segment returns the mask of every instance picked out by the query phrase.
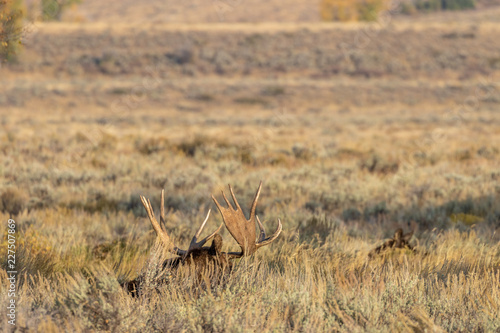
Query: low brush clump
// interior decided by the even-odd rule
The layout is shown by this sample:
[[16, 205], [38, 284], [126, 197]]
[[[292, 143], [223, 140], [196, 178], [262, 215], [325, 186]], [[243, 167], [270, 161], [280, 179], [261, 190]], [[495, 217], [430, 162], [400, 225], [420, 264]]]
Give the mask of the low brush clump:
[[20, 190], [13, 188], [9, 188], [1, 193], [0, 198], [0, 211], [10, 214], [10, 216], [16, 216], [26, 208], [26, 204], [28, 200], [28, 198], [26, 194]]

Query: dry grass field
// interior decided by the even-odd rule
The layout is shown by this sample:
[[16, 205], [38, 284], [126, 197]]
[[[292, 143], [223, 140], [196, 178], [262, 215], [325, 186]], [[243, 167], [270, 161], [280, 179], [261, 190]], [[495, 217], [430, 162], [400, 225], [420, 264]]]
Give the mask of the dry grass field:
[[[278, 13], [273, 22], [255, 24], [218, 22], [192, 17], [140, 22], [148, 13], [134, 14], [133, 7], [123, 6], [123, 12], [113, 11], [108, 21], [87, 19], [85, 23], [37, 23], [27, 35], [19, 62], [0, 67], [0, 219], [3, 225], [0, 256], [7, 259], [7, 219], [16, 220], [17, 313], [15, 330], [21, 332], [285, 332], [500, 332], [500, 53], [498, 7], [466, 13], [444, 13], [422, 17], [396, 17], [389, 23], [357, 24], [317, 23], [278, 11], [295, 22], [281, 23]], [[183, 269], [170, 274], [168, 284], [149, 283], [140, 297], [131, 297], [119, 284], [155, 269], [165, 255], [155, 244], [155, 236], [138, 195], [146, 195], [158, 212], [160, 190], [166, 189], [166, 228], [180, 246], [185, 248], [210, 207], [216, 212], [211, 196], [232, 185], [246, 214], [260, 179], [264, 183], [257, 211], [268, 230], [274, 230], [280, 217], [284, 231], [274, 243], [239, 261], [224, 282], [207, 288]], [[369, 258], [369, 253], [401, 228], [415, 232], [410, 242], [417, 250], [392, 250]], [[7, 260], [1, 260], [0, 281], [1, 331], [12, 331], [4, 310], [8, 303]], [[98, 12], [98, 1], [89, 1], [78, 9], [88, 16]], [[224, 250], [235, 251], [238, 247], [223, 227]], [[222, 221], [217, 212], [210, 219], [206, 228], [213, 231]], [[237, 10], [251, 12], [251, 6], [243, 1]], [[252, 13], [266, 12], [261, 3]], [[117, 22], [120, 15], [133, 19]]]

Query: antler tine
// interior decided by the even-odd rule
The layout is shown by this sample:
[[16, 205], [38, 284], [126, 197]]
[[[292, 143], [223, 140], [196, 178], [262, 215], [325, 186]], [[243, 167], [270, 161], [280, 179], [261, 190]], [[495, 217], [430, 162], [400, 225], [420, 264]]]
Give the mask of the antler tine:
[[[234, 203], [235, 203], [236, 207], [236, 210], [242, 210], [236, 198], [232, 188], [230, 184], [228, 184], [229, 189]], [[231, 208], [233, 206], [229, 205], [229, 201], [228, 204]], [[225, 199], [225, 194], [224, 197]], [[227, 202], [227, 199], [226, 200]]]
[[266, 235], [264, 227], [260, 220], [258, 216], [256, 214], [256, 219], [258, 223], [260, 231], [259, 240], [257, 242], [259, 243], [263, 241], [266, 237]]
[[208, 241], [214, 237], [215, 237], [215, 236], [221, 229], [223, 225], [223, 223], [220, 224], [220, 225], [213, 233], [206, 237], [201, 241], [199, 242], [201, 243], [200, 246], [202, 246]]
[[221, 191], [223, 197], [229, 208], [233, 208], [234, 209], [233, 207], [227, 198], [224, 192], [225, 191]]
[[275, 232], [270, 237], [266, 238], [265, 237], [265, 232], [263, 226], [258, 217], [257, 216], [257, 220], [259, 224], [259, 228], [261, 228], [261, 233], [260, 238], [256, 245], [257, 249], [261, 247], [269, 244], [273, 242], [280, 234], [282, 230], [282, 224], [279, 218], [278, 219], [278, 226]]
[[205, 219], [200, 226], [196, 233], [194, 237], [195, 238], [199, 237], [199, 236], [201, 233], [203, 229], [209, 218], [211, 211], [211, 209], [209, 209]]
[[219, 203], [213, 194], [211, 196], [219, 211], [222, 211], [220, 210], [224, 208], [219, 204]]
[[393, 240], [394, 238], [394, 240], [401, 239], [403, 236], [403, 230], [402, 228], [398, 228], [395, 232]]
[[169, 252], [171, 252], [180, 255], [182, 255], [186, 252], [177, 248], [166, 232], [162, 229], [160, 225], [156, 219], [150, 200], [145, 198], [144, 196], [140, 196], [141, 201], [146, 210], [147, 214], [155, 232]]
[[158, 223], [154, 215], [154, 212], [151, 205], [150, 201], [143, 196], [141, 194], [140, 198], [143, 205], [146, 210], [147, 214], [155, 232], [158, 234], [161, 232], [161, 228], [160, 228]]
[[211, 212], [210, 208], [205, 219], [201, 225], [198, 229], [195, 235], [192, 239], [188, 250], [185, 255], [186, 257], [192, 250], [196, 249], [201, 248], [207, 241], [211, 239], [219, 232], [223, 225], [223, 223], [211, 234], [200, 241], [198, 243], [198, 237], [200, 236], [202, 231], [208, 220]]
[[254, 215], [255, 217], [255, 213], [258, 200], [261, 191], [262, 185], [262, 181], [260, 181], [259, 187], [257, 191], [251, 206], [250, 215], [250, 219], [251, 221]]
[[164, 190], [163, 188], [161, 192], [160, 205], [160, 226], [162, 227], [163, 231], [166, 231], [165, 222], [165, 215], [164, 198]]

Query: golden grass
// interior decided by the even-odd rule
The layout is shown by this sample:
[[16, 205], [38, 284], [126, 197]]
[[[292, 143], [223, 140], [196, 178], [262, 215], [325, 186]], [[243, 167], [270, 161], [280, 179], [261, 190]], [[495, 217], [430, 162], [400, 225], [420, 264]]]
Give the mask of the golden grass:
[[[18, 269], [20, 273], [18, 326], [34, 331], [283, 331], [481, 331], [495, 332], [500, 326], [500, 249], [498, 239], [498, 193], [496, 161], [499, 153], [491, 144], [500, 134], [494, 125], [480, 121], [492, 114], [483, 109], [461, 125], [434, 123], [423, 114], [378, 113], [371, 110], [328, 117], [320, 113], [314, 117], [300, 112], [287, 115], [286, 126], [276, 120], [276, 114], [260, 109], [251, 118], [228, 111], [232, 118], [206, 113], [204, 120], [216, 124], [206, 127], [198, 116], [174, 117], [175, 111], [128, 114], [129, 120], [109, 125], [98, 125], [99, 112], [91, 113], [85, 118], [62, 117], [59, 122], [31, 113], [3, 115], [10, 125], [29, 117], [29, 125], [12, 129], [2, 137], [2, 150], [11, 158], [1, 167], [6, 191], [15, 182], [22, 196], [30, 198], [15, 218], [18, 223]], [[231, 182], [246, 208], [260, 179], [265, 182], [258, 210], [271, 231], [278, 216], [284, 223], [284, 233], [274, 245], [261, 249], [254, 257], [241, 260], [226, 283], [213, 289], [200, 288], [181, 271], [170, 284], [157, 288], [154, 283], [143, 298], [133, 299], [119, 287], [119, 283], [137, 276], [146, 266], [154, 236], [138, 199], [139, 193], [149, 196], [157, 207], [159, 188], [166, 188], [167, 228], [183, 247], [211, 204], [209, 196]], [[416, 227], [417, 254], [399, 250], [368, 261], [368, 252], [393, 233], [397, 225]], [[428, 151], [416, 151], [411, 165], [405, 165], [408, 151], [437, 124], [449, 139], [428, 146]], [[471, 215], [482, 218], [472, 227], [457, 218]], [[236, 248], [225, 231], [226, 249]], [[5, 267], [1, 272], [2, 288], [6, 285]], [[230, 122], [243, 122], [238, 128]], [[7, 299], [2, 289], [2, 303]]]
[[[415, 67], [370, 79], [356, 72], [314, 78], [315, 70], [296, 66], [293, 54], [288, 59], [289, 72], [280, 73], [271, 60], [260, 72], [219, 74], [205, 72], [204, 51], [193, 47], [194, 63], [187, 63], [169, 45], [174, 45], [179, 35], [161, 29], [187, 31], [185, 40], [208, 40], [205, 46], [235, 53], [227, 68], [238, 68], [241, 51], [259, 54], [265, 62], [289, 53], [288, 39], [297, 38], [312, 55], [316, 50], [305, 43], [315, 36], [321, 41], [354, 36], [360, 24], [337, 29], [332, 25], [313, 25], [321, 34], [308, 33], [301, 25], [215, 25], [208, 35], [198, 34], [205, 26], [158, 27], [156, 32], [132, 35], [135, 41], [152, 45], [151, 55], [179, 57], [177, 65], [169, 62], [151, 74], [141, 62], [120, 75], [109, 73], [113, 66], [91, 73], [77, 71], [90, 59], [107, 59], [100, 47], [85, 46], [108, 41], [106, 26], [74, 27], [68, 35], [53, 32], [63, 26], [43, 25], [36, 41], [19, 65], [2, 71], [0, 154], [0, 221], [6, 221], [12, 213], [17, 225], [17, 269], [19, 273], [18, 328], [33, 332], [70, 331], [231, 331], [312, 331], [495, 332], [500, 330], [499, 170], [498, 72], [493, 69], [487, 79], [467, 61], [450, 69], [445, 58], [438, 72], [424, 66], [439, 61], [422, 35], [434, 37], [435, 48], [444, 54], [451, 48], [477, 50], [485, 61], [495, 52], [490, 41], [499, 24], [483, 25], [475, 38], [460, 38], [467, 29], [440, 24], [419, 25], [400, 35], [406, 26], [399, 21], [360, 53], [362, 71], [390, 64], [402, 38], [418, 50]], [[238, 262], [230, 277], [219, 286], [203, 289], [183, 269], [170, 277], [171, 283], [160, 287], [151, 281], [144, 297], [131, 298], [118, 285], [144, 272], [153, 272], [160, 256], [138, 195], [146, 195], [157, 208], [160, 189], [166, 189], [167, 229], [181, 247], [185, 247], [212, 203], [210, 197], [231, 183], [245, 212], [261, 179], [264, 183], [257, 212], [269, 231], [275, 229], [277, 217], [283, 221], [283, 233], [275, 243]], [[368, 253], [398, 228], [416, 231], [412, 241], [418, 251], [389, 251], [369, 261]], [[131, 53], [130, 64], [144, 57], [121, 42], [128, 30], [118, 25], [109, 43], [117, 48], [116, 61]], [[0, 268], [0, 304], [7, 304], [5, 263]], [[458, 114], [468, 97], [487, 90], [488, 96], [480, 95], [472, 110]], [[223, 231], [224, 251], [238, 248], [227, 232]], [[160, 81], [152, 89], [144, 89], [144, 78]], [[6, 237], [1, 237], [0, 256], [5, 259]], [[208, 223], [214, 227], [222, 220], [215, 213]], [[88, 44], [70, 46], [81, 36]], [[44, 68], [36, 50], [44, 50]], [[81, 55], [74, 63], [66, 61], [76, 54]], [[457, 38], [448, 37], [450, 31], [458, 31]], [[274, 38], [284, 46], [275, 50]], [[273, 26], [270, 34], [261, 33]], [[4, 316], [0, 325], [7, 328]]]
[[[258, 252], [255, 257], [241, 260], [225, 284], [213, 289], [201, 289], [182, 272], [175, 274], [168, 285], [154, 286], [140, 298], [132, 298], [119, 287], [118, 257], [100, 262], [94, 258], [79, 259], [84, 253], [77, 254], [73, 248], [73, 255], [64, 259], [65, 263], [76, 261], [82, 264], [79, 270], [69, 271], [65, 268], [51, 274], [42, 273], [26, 274], [24, 283], [20, 289], [19, 304], [23, 304], [18, 317], [18, 327], [29, 327], [31, 331], [51, 330], [82, 331], [90, 330], [109, 331], [170, 331], [174, 330], [199, 331], [347, 331], [386, 330], [409, 331], [495, 331], [499, 329], [500, 301], [500, 245], [485, 235], [479, 236], [473, 231], [464, 233], [456, 230], [428, 234], [434, 238], [421, 246], [430, 254], [397, 252], [369, 261], [367, 255], [372, 243], [364, 237], [349, 236], [356, 231], [345, 226], [338, 226], [331, 230], [322, 245], [300, 240], [297, 234], [288, 230], [277, 243]], [[148, 255], [144, 251], [139, 261], [122, 261], [121, 265], [131, 265], [139, 271]], [[35, 260], [40, 254], [24, 253]], [[2, 272], [2, 289], [5, 285], [6, 275]], [[74, 248], [82, 246], [81, 242], [72, 242]], [[2, 302], [7, 298], [2, 290]], [[129, 242], [134, 246], [138, 240]]]

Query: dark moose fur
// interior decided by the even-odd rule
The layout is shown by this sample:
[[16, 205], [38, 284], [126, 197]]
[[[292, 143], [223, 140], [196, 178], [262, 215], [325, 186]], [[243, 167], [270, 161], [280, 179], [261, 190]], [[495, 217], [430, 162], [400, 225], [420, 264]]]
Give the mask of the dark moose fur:
[[[186, 266], [193, 267], [195, 272], [198, 274], [198, 280], [202, 280], [205, 273], [210, 279], [223, 277], [225, 273], [229, 273], [232, 268], [232, 263], [227, 256], [222, 250], [223, 241], [221, 235], [217, 234], [213, 238], [211, 246], [193, 250], [186, 258], [178, 257], [165, 260], [162, 265], [160, 272], [166, 273], [174, 271], [181, 267]], [[121, 286], [133, 296], [138, 296], [141, 286], [145, 279], [144, 273], [142, 274], [134, 280], [122, 283]], [[168, 280], [168, 276], [161, 276], [161, 273], [155, 280], [163, 283]]]
[[402, 249], [406, 248], [413, 251], [416, 251], [413, 246], [408, 243], [413, 234], [413, 230], [407, 234], [403, 234], [403, 228], [398, 228], [395, 232], [394, 237], [388, 240], [381, 245], [376, 248], [369, 253], [369, 257], [373, 257], [384, 252], [389, 249], [396, 249], [394, 248]]

